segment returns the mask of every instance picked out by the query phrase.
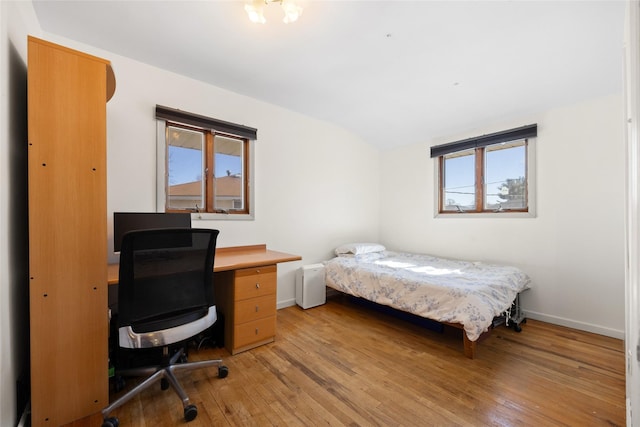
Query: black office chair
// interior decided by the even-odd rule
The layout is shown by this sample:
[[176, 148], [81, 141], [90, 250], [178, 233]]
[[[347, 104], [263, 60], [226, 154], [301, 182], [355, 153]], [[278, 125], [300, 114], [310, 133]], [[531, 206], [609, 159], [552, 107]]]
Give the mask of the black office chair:
[[118, 427], [118, 418], [108, 417], [109, 413], [159, 380], [164, 391], [170, 384], [183, 402], [185, 421], [192, 421], [197, 415], [197, 408], [192, 404], [176, 378], [174, 372], [218, 365], [218, 378], [227, 377], [228, 370], [221, 360], [210, 360], [187, 363], [184, 348], [177, 349], [172, 344], [183, 343], [206, 330], [216, 322], [217, 318], [214, 296], [213, 269], [216, 241], [219, 231], [207, 229], [176, 229], [133, 230], [123, 237], [120, 256], [118, 295], [117, 333], [119, 347], [123, 349], [139, 349], [162, 348], [162, 363], [158, 366], [127, 369], [116, 373], [120, 376], [150, 376], [131, 390], [102, 410], [103, 420], [102, 427]]

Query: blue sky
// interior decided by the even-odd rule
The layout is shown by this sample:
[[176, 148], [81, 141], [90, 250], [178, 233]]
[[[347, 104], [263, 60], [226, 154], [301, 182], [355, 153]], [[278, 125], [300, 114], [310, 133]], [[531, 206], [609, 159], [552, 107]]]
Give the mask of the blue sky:
[[[170, 180], [169, 184], [173, 185], [200, 180], [202, 175], [202, 151], [193, 149], [169, 146], [169, 168]], [[216, 156], [216, 164], [215, 177], [227, 176], [227, 169], [233, 174], [237, 174], [241, 173], [241, 159], [237, 156], [232, 156], [218, 153]]]
[[[492, 194], [497, 193], [499, 185], [508, 178], [517, 178], [525, 175], [526, 167], [525, 146], [520, 146], [507, 149], [491, 151], [487, 156], [485, 168], [485, 180], [488, 184], [488, 191]], [[457, 192], [470, 194], [447, 193], [446, 199], [455, 199], [457, 205], [464, 206], [474, 205], [474, 200], [475, 156], [469, 155], [446, 160], [445, 183], [447, 189]], [[488, 203], [496, 203], [498, 199], [496, 195], [488, 197]]]

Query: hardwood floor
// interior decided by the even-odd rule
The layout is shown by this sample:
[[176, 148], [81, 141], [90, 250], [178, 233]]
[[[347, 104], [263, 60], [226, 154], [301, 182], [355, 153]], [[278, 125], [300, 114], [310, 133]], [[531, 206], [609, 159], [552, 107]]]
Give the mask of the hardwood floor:
[[[625, 377], [623, 341], [530, 320], [519, 333], [501, 326], [479, 345], [477, 359], [471, 360], [463, 356], [461, 330], [446, 327], [442, 334], [350, 302], [344, 297], [334, 297], [322, 306], [307, 310], [295, 306], [278, 311], [278, 329], [275, 343], [232, 356], [222, 349], [190, 350], [190, 360], [222, 356], [230, 371], [228, 378], [218, 380], [216, 368], [187, 373], [180, 377], [192, 402], [198, 406], [198, 416], [188, 426], [311, 426], [315, 425], [360, 426], [625, 426]], [[185, 425], [181, 404], [175, 393], [154, 387], [111, 414], [119, 418], [121, 427]], [[100, 425], [101, 418], [97, 416], [70, 424], [75, 427]]]

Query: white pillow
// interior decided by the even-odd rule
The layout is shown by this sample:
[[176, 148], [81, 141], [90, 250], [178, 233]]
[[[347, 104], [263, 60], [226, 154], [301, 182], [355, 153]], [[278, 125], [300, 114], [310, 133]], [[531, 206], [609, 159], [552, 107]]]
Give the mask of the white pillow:
[[355, 255], [368, 253], [379, 252], [385, 251], [386, 249], [383, 245], [375, 243], [350, 243], [342, 245], [335, 249], [335, 254], [339, 256], [341, 255], [350, 254]]

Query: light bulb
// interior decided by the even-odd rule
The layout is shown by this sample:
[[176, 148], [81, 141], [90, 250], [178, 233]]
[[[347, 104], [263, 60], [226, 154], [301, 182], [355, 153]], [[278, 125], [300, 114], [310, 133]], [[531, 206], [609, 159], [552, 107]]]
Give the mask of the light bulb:
[[260, 0], [253, 0], [246, 3], [244, 7], [250, 21], [254, 23], [259, 23], [263, 24], [266, 23], [266, 19], [265, 19], [263, 11], [264, 5], [264, 1]]
[[281, 0], [281, 4], [283, 11], [285, 15], [283, 19], [283, 23], [288, 23], [295, 22], [300, 16], [302, 14], [303, 8], [295, 4], [294, 0]]

